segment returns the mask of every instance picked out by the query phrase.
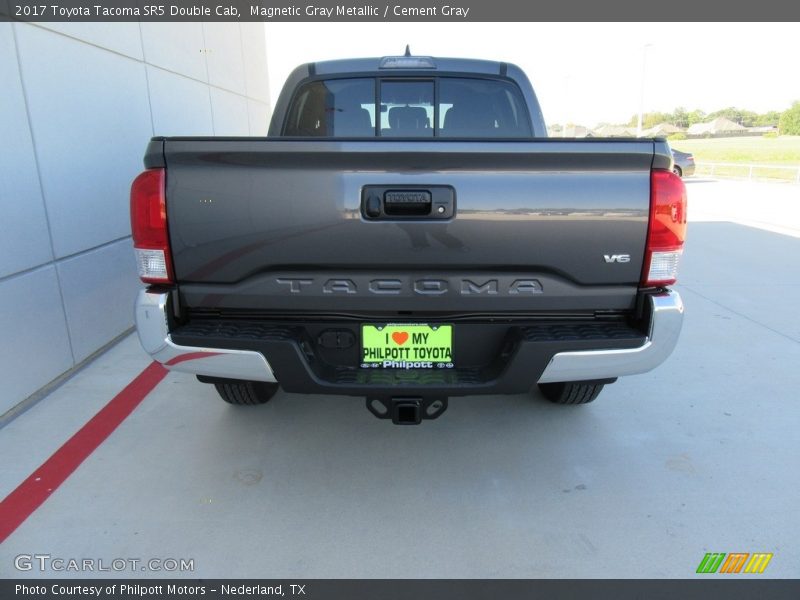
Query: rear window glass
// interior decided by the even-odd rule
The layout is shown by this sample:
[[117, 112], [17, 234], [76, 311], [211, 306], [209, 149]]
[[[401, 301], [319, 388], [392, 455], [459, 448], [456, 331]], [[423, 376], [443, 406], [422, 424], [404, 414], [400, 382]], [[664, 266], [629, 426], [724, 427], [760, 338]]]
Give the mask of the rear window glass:
[[532, 132], [527, 109], [519, 89], [512, 83], [500, 80], [441, 77], [437, 80], [387, 79], [377, 80], [370, 78], [336, 79], [310, 82], [302, 86], [290, 105], [283, 135], [295, 137], [412, 137], [479, 138], [532, 137]]
[[380, 87], [381, 101], [380, 105], [381, 117], [381, 123], [380, 136], [385, 137], [432, 137], [434, 133], [434, 81], [383, 81]]
[[532, 135], [528, 114], [523, 100], [517, 87], [510, 83], [498, 80], [458, 79], [442, 78], [439, 85], [439, 135], [443, 137], [528, 137]]
[[346, 137], [363, 137], [375, 135], [375, 83], [373, 79], [336, 79], [338, 80], [318, 81], [304, 85], [294, 99], [290, 109], [284, 131], [285, 136]]

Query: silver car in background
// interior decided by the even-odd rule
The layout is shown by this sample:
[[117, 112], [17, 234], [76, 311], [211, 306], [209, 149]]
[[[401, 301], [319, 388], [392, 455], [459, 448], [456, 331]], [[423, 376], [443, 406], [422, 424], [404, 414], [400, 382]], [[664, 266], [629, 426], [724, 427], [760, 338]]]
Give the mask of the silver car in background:
[[694, 175], [695, 171], [695, 162], [693, 154], [679, 151], [675, 149], [671, 149], [674, 161], [673, 172], [680, 177], [686, 177]]

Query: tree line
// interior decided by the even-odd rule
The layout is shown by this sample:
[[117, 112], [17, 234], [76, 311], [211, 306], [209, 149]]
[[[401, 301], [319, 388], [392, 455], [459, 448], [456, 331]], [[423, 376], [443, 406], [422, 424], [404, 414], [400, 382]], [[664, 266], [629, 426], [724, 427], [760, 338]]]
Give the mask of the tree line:
[[[724, 117], [745, 127], [772, 126], [777, 126], [781, 134], [792, 135], [800, 135], [800, 101], [796, 101], [786, 111], [770, 111], [762, 113], [731, 107], [726, 108], [710, 113], [697, 109], [690, 111], [682, 107], [678, 107], [671, 113], [658, 112], [644, 113], [642, 125], [645, 129], [653, 127], [662, 123], [670, 123], [678, 127], [687, 128], [696, 123], [708, 122], [720, 117]], [[636, 127], [638, 120], [638, 115], [633, 115], [626, 126], [631, 127]]]

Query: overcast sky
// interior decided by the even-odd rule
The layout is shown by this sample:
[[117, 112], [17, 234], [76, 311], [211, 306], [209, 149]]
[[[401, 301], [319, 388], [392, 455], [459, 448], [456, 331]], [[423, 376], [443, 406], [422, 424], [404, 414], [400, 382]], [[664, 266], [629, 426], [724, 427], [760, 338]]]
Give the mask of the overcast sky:
[[328, 59], [401, 54], [408, 42], [413, 54], [480, 58], [517, 63], [529, 76], [537, 93], [548, 124], [571, 122], [592, 126], [602, 122], [624, 122], [638, 112], [642, 85], [642, 62], [646, 44], [646, 74], [644, 78], [644, 111], [670, 111], [678, 106], [710, 112], [730, 105], [760, 112], [786, 109], [793, 100], [800, 100], [800, 77], [796, 76], [800, 50], [800, 27], [795, 23], [711, 23], [707, 24], [663, 23], [604, 24], [600, 23], [408, 23], [267, 23], [266, 32], [271, 93], [274, 102], [288, 73], [300, 63]]

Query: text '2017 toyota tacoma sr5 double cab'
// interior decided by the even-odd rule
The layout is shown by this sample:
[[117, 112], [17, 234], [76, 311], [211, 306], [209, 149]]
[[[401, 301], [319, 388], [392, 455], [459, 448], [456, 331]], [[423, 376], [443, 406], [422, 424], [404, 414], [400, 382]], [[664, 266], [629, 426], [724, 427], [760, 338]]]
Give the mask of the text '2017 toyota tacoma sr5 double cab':
[[399, 424], [440, 416], [452, 396], [524, 393], [536, 387], [554, 403], [587, 403], [617, 377], [645, 372], [664, 362], [676, 344], [684, 313], [679, 295], [671, 290], [686, 232], [686, 195], [683, 183], [673, 173], [669, 145], [662, 139], [549, 139], [537, 100], [525, 73], [509, 63], [407, 56], [331, 61], [302, 65], [290, 75], [278, 99], [267, 138], [154, 137], [146, 150], [144, 172], [133, 182], [131, 196], [132, 229], [140, 276], [147, 286], [136, 299], [136, 324], [144, 350], [169, 369], [195, 374], [233, 404], [265, 403], [280, 386], [287, 392], [362, 396], [373, 414]]

